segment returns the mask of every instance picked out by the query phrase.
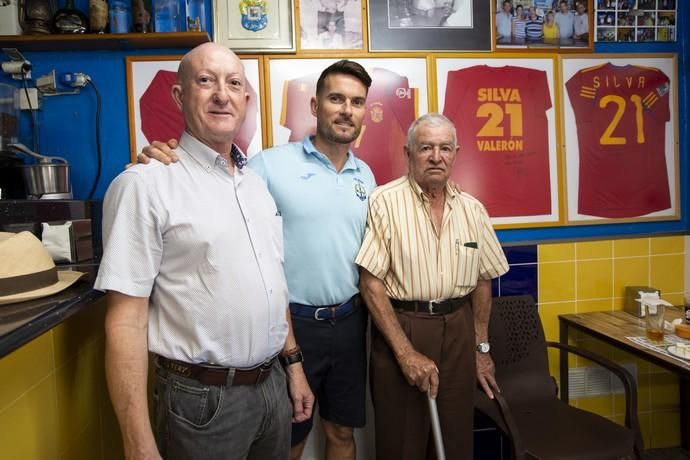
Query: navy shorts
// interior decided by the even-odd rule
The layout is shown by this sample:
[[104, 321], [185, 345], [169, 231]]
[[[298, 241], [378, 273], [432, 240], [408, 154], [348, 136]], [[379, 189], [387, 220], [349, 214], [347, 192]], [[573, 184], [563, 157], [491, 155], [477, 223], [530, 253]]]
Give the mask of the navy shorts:
[[[366, 334], [368, 314], [365, 306], [361, 305], [345, 317], [334, 320], [322, 320], [292, 315], [293, 330], [304, 357], [303, 367], [310, 387], [318, 402], [320, 418], [336, 424], [349, 427], [364, 427], [365, 421], [366, 376], [367, 371], [366, 356]], [[297, 445], [305, 440], [313, 426], [313, 417], [306, 421], [292, 424], [292, 445]]]

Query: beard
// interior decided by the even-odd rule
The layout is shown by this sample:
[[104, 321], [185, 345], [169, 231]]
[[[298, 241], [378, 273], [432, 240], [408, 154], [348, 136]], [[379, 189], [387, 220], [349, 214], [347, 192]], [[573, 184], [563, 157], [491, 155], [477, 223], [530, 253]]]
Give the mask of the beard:
[[321, 136], [330, 142], [341, 144], [349, 144], [356, 140], [360, 134], [361, 130], [361, 125], [357, 126], [354, 122], [351, 126], [355, 129], [352, 132], [346, 133], [341, 132], [336, 129], [329, 123], [317, 123], [317, 130]]

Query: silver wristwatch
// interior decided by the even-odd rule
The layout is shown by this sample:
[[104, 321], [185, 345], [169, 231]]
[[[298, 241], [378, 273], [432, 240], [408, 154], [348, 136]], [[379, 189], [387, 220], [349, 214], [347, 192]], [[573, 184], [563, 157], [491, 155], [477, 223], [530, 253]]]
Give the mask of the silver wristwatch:
[[480, 353], [484, 354], [489, 353], [490, 349], [490, 343], [488, 342], [482, 342], [478, 344], [477, 343], [476, 350], [479, 354]]

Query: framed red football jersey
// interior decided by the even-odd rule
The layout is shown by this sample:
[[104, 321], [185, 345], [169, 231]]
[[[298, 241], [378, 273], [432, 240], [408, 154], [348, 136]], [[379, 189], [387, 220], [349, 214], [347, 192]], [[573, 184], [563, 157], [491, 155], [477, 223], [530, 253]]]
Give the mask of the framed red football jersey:
[[[660, 68], [638, 64], [607, 62], [579, 69], [566, 80], [565, 87], [577, 128], [577, 214], [602, 218], [633, 218], [661, 211], [671, 210], [672, 204], [669, 169], [667, 154], [668, 136], [668, 124], [671, 119], [671, 82], [668, 75]], [[568, 152], [569, 158], [576, 152]]]
[[[131, 158], [135, 161], [136, 155], [141, 149], [155, 140], [179, 139], [184, 129], [184, 119], [171, 94], [171, 89], [176, 80], [176, 73], [182, 56], [129, 56], [127, 60], [127, 79], [130, 116], [129, 117]], [[261, 73], [260, 58], [252, 56], [243, 56], [241, 60], [245, 68], [246, 86], [249, 97], [244, 121], [235, 138], [235, 142], [249, 157], [263, 148], [263, 136], [260, 117], [261, 97], [259, 90], [261, 86]]]
[[[549, 136], [554, 134], [555, 129], [549, 126], [546, 112], [552, 108], [552, 98], [546, 70], [512, 65], [495, 66], [473, 65], [448, 72], [444, 96], [443, 113], [456, 124], [460, 149], [452, 175], [453, 179], [465, 190], [479, 199], [485, 206], [492, 219], [522, 216], [547, 216], [553, 213], [555, 203], [552, 165], [554, 156], [550, 150]], [[553, 62], [549, 61], [552, 70]]]
[[[378, 184], [386, 183], [405, 174], [407, 170], [407, 162], [403, 150], [406, 140], [407, 130], [416, 117], [418, 104], [417, 89], [410, 86], [408, 78], [388, 69], [376, 67], [368, 70], [373, 80], [367, 96], [367, 109], [360, 134], [351, 147], [355, 154], [370, 166]], [[289, 142], [301, 141], [305, 136], [314, 134], [316, 129], [316, 119], [311, 112], [310, 102], [315, 93], [319, 72], [284, 81], [280, 121], [281, 126], [289, 129]]]

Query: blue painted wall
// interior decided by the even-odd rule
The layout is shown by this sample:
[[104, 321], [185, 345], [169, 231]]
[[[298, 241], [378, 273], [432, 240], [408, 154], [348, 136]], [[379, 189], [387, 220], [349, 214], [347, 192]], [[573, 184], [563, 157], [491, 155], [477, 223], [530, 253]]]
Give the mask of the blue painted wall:
[[[78, 52], [33, 52], [24, 54], [33, 63], [33, 77], [44, 75], [54, 68], [60, 74], [66, 72], [83, 72], [91, 76], [102, 96], [101, 138], [103, 157], [103, 173], [94, 197], [103, 197], [109, 183], [124, 167], [129, 160], [129, 139], [125, 56], [130, 55], [183, 54], [186, 49], [167, 49], [161, 50]], [[679, 0], [677, 20], [678, 41], [670, 43], [630, 44], [597, 44], [594, 52], [673, 52], [678, 54], [680, 163], [682, 219], [678, 221], [653, 223], [578, 226], [537, 229], [503, 230], [498, 233], [503, 242], [524, 242], [646, 234], [690, 232], [689, 155], [688, 141], [690, 134], [688, 125], [690, 106], [688, 82], [690, 61], [690, 1]], [[37, 112], [41, 153], [65, 157], [72, 166], [74, 198], [83, 199], [87, 197], [96, 173], [96, 151], [95, 130], [96, 96], [92, 88], [86, 87], [79, 95], [43, 98], [42, 110]], [[29, 113], [22, 113], [20, 139], [25, 145], [32, 146]], [[2, 74], [0, 82], [18, 84]], [[86, 11], [86, 1], [77, 1], [77, 6]], [[211, 12], [207, 2], [207, 16]]]

